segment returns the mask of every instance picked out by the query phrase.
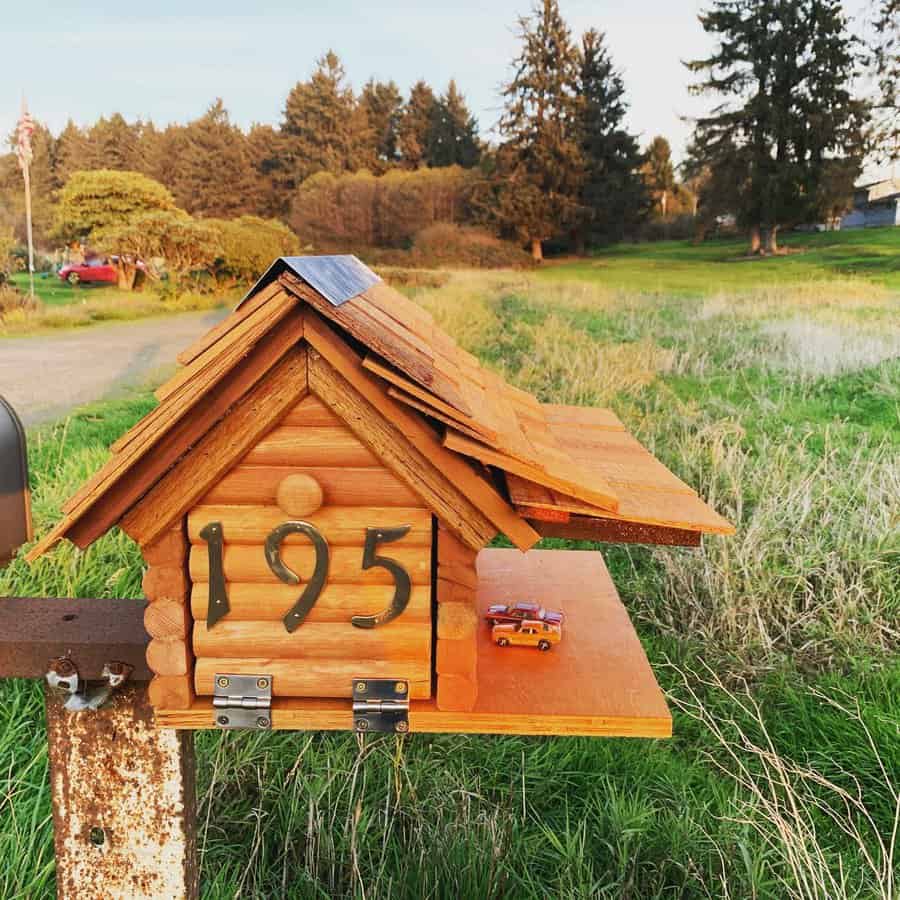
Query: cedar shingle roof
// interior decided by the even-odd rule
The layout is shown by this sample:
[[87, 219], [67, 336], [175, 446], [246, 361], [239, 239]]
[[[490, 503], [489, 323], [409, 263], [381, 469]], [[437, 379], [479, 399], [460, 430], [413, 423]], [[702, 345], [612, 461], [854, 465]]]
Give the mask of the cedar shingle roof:
[[[345, 375], [364, 380], [366, 391], [378, 391], [379, 408], [401, 432], [419, 429], [424, 423], [437, 439], [431, 452], [470, 485], [466, 492], [494, 524], [524, 550], [539, 537], [524, 519], [539, 527], [542, 520], [565, 524], [569, 516], [613, 522], [639, 523], [693, 535], [701, 532], [732, 533], [733, 527], [643, 448], [611, 411], [540, 403], [531, 395], [512, 386], [458, 346], [421, 307], [388, 286], [354, 257], [291, 257], [277, 260], [231, 315], [180, 355], [183, 368], [155, 392], [160, 405], [114, 444], [109, 462], [63, 507], [64, 519], [28, 555], [32, 559], [66, 536], [83, 547], [122, 519], [257, 382], [264, 379], [293, 347], [305, 343], [327, 356], [337, 351], [331, 330], [344, 339]], [[457, 457], [471, 464], [461, 469]]]

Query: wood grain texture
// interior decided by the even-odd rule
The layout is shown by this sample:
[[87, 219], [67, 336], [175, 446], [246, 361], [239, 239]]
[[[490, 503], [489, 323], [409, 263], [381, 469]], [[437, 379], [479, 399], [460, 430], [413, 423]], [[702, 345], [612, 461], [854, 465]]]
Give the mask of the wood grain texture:
[[438, 677], [436, 696], [436, 706], [439, 711], [462, 712], [471, 711], [476, 706], [479, 689], [477, 681], [471, 678], [452, 674], [445, 674]]
[[295, 473], [313, 475], [322, 487], [325, 504], [333, 506], [413, 507], [422, 505], [423, 501], [414, 491], [383, 466], [371, 467], [279, 467], [249, 466], [241, 464], [230, 471], [202, 498], [201, 503], [211, 505], [277, 505], [277, 488], [283, 479]]
[[351, 698], [353, 679], [361, 677], [372, 677], [410, 680], [410, 699], [428, 699], [431, 694], [430, 662], [388, 661], [379, 659], [361, 660], [312, 660], [300, 662], [268, 658], [251, 658], [243, 656], [234, 659], [214, 658], [201, 658], [197, 660], [195, 672], [195, 690], [198, 695], [212, 695], [215, 674], [263, 674], [272, 676], [273, 695], [277, 697], [298, 697]]
[[189, 584], [184, 565], [187, 551], [186, 546], [176, 564], [166, 565], [152, 565], [145, 573], [142, 579], [142, 587], [144, 595], [150, 602], [172, 601], [182, 604], [187, 602], [189, 591]]
[[231, 369], [212, 378], [203, 378], [156, 409], [138, 423], [123, 439], [139, 432], [138, 436], [106, 463], [67, 503], [63, 520], [30, 551], [28, 559], [34, 560], [63, 537], [67, 537], [81, 547], [85, 547], [115, 524], [214, 424], [270, 370], [302, 335], [303, 321], [299, 313], [287, 317], [274, 332], [268, 334]]
[[458, 640], [474, 638], [478, 625], [478, 616], [474, 604], [452, 602], [438, 603], [437, 614], [437, 635], [439, 642], [443, 639]]
[[[364, 547], [367, 528], [410, 526], [410, 531], [399, 541], [384, 545], [384, 554], [390, 556], [389, 547], [400, 546], [410, 547], [415, 546], [431, 548], [431, 513], [424, 508], [379, 508], [358, 506], [338, 507], [328, 506], [302, 517], [321, 531], [331, 546]], [[192, 543], [206, 545], [199, 533], [210, 522], [222, 522], [224, 538], [227, 544], [258, 544], [262, 553], [262, 546], [273, 529], [290, 519], [283, 510], [275, 506], [201, 506], [193, 507], [188, 516], [189, 537]], [[310, 539], [304, 535], [292, 534], [285, 538], [282, 546], [310, 546]]]
[[170, 639], [186, 639], [190, 631], [191, 623], [189, 609], [186, 604], [172, 600], [162, 600], [148, 604], [144, 614], [144, 622], [147, 633], [153, 638]]
[[456, 640], [441, 639], [437, 641], [436, 660], [436, 667], [438, 674], [438, 685], [443, 676], [450, 675], [464, 678], [471, 681], [476, 681], [477, 661], [477, 644], [475, 640], [474, 629], [472, 634], [462, 639]]
[[179, 676], [155, 676], [148, 686], [148, 694], [151, 705], [156, 709], [190, 709], [196, 698], [193, 686], [193, 673]]
[[279, 508], [288, 518], [299, 519], [307, 517], [322, 507], [324, 500], [324, 494], [321, 486], [317, 480], [309, 474], [296, 473], [286, 477], [278, 486], [276, 496], [276, 503]]
[[289, 412], [282, 421], [285, 426], [300, 427], [322, 427], [345, 428], [345, 423], [328, 408], [320, 399], [313, 395], [308, 395]]
[[274, 429], [246, 453], [242, 460], [243, 465], [289, 466], [316, 467], [320, 466], [341, 467], [366, 467], [379, 465], [379, 459], [345, 427], [285, 426]]
[[204, 493], [252, 447], [307, 391], [306, 350], [295, 349], [288, 354], [264, 380], [257, 385], [211, 430], [202, 438], [189, 455], [174, 467], [122, 521], [123, 530], [142, 544], [151, 542], [188, 511]]
[[230, 658], [243, 656], [293, 660], [303, 664], [310, 660], [327, 659], [332, 660], [375, 659], [398, 662], [409, 661], [428, 664], [431, 657], [431, 629], [429, 623], [407, 623], [401, 617], [385, 625], [371, 629], [359, 629], [348, 623], [312, 623], [305, 621], [294, 633], [288, 633], [281, 622], [263, 621], [233, 621], [227, 617], [208, 630], [205, 622], [199, 621], [194, 625], [193, 648], [197, 658], [217, 657]]
[[191, 652], [188, 644], [185, 640], [171, 639], [152, 639], [149, 643], [147, 649], [147, 660], [148, 666], [156, 675], [175, 676], [189, 675], [193, 661]]
[[532, 524], [544, 537], [555, 537], [573, 540], [591, 540], [600, 542], [649, 544], [658, 545], [699, 547], [701, 543], [701, 532], [663, 526], [583, 516], [573, 515], [564, 523], [533, 520]]
[[[519, 549], [526, 549], [535, 543], [537, 535], [514, 511], [492, 486], [479, 476], [466, 461], [443, 451], [440, 440], [423, 420], [386, 395], [385, 387], [363, 369], [359, 358], [317, 317], [308, 314], [305, 325], [308, 342], [328, 363], [337, 378], [322, 370], [329, 383], [314, 390], [328, 402], [321, 392], [333, 386], [344, 392], [343, 385], [351, 383], [365, 403], [400, 431], [417, 451], [439, 468], [440, 472], [468, 498], [467, 505], [474, 505], [483, 518], [487, 518], [495, 529], [503, 532]], [[457, 522], [458, 516], [449, 518], [444, 509], [429, 504], [465, 541], [475, 548], [477, 543], [461, 534]], [[484, 545], [487, 541], [480, 538], [482, 528], [475, 537]], [[423, 488], [416, 484], [416, 491], [424, 497]], [[315, 369], [316, 358], [312, 353], [310, 357]]]
[[[460, 712], [439, 710], [435, 701], [411, 703], [410, 722], [412, 732], [620, 736], [663, 738], [671, 735], [672, 719], [640, 644], [599, 553], [584, 551], [533, 551], [523, 555], [513, 550], [485, 549], [479, 556], [479, 608], [483, 611], [490, 603], [503, 601], [510, 592], [565, 610], [567, 618], [563, 642], [547, 654], [521, 648], [499, 648], [491, 643], [487, 626], [479, 630], [478, 696], [473, 710]], [[273, 710], [274, 729], [347, 730], [353, 728], [350, 702], [338, 700], [276, 700]], [[210, 728], [213, 720], [210, 700], [196, 702], [190, 711], [160, 711], [156, 722], [165, 727]]]
[[[328, 584], [394, 584], [392, 573], [381, 567], [362, 570], [362, 547], [339, 547], [331, 547]], [[269, 567], [261, 548], [253, 545], [226, 545], [224, 549], [224, 568], [226, 581], [280, 583]], [[400, 563], [407, 571], [413, 585], [430, 584], [430, 553], [422, 546], [404, 546], [402, 540], [386, 546], [385, 554]], [[286, 544], [282, 550], [282, 558], [285, 564], [305, 582], [311, 577], [315, 564], [315, 552], [311, 546], [291, 546]], [[190, 575], [194, 582], [208, 582], [208, 557], [206, 548], [194, 545], [190, 552]]]
[[310, 376], [312, 389], [353, 427], [360, 439], [367, 443], [378, 458], [423, 497], [430, 508], [471, 546], [481, 548], [493, 535], [494, 527], [481, 511], [436, 467], [435, 463], [416, 449], [399, 430], [394, 427], [321, 357], [311, 350], [310, 361]]
[[[326, 622], [349, 623], [353, 615], [373, 615], [388, 607], [395, 591], [394, 584], [327, 584], [303, 624]], [[226, 584], [230, 606], [228, 621], [280, 621], [296, 601], [303, 587], [280, 584], [231, 582]], [[431, 590], [429, 585], [414, 585], [411, 590], [408, 606], [397, 621], [423, 623], [431, 623]], [[205, 621], [208, 613], [209, 592], [207, 583], [199, 582], [193, 585], [191, 596], [191, 611], [196, 620]]]

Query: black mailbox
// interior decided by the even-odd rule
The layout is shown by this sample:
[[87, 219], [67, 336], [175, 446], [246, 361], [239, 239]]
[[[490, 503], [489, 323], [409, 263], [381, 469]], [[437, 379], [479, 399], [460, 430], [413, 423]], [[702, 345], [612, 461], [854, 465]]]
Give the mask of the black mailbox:
[[32, 532], [25, 432], [18, 417], [10, 405], [0, 395], [0, 566], [8, 564], [14, 557], [19, 547], [32, 538]]

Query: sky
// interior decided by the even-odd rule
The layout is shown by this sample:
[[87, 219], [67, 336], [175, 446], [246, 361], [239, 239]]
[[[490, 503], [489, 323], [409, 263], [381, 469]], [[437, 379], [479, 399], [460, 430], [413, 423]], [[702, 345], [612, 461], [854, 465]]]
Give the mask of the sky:
[[[0, 135], [14, 129], [24, 90], [32, 114], [58, 134], [69, 118], [82, 125], [118, 110], [128, 119], [149, 118], [159, 125], [199, 117], [216, 97], [222, 98], [233, 120], [245, 128], [255, 122], [278, 124], [287, 94], [293, 84], [308, 77], [318, 59], [329, 47], [339, 54], [356, 89], [370, 77], [395, 80], [404, 92], [421, 77], [440, 90], [454, 77], [487, 137], [500, 114], [499, 92], [517, 48], [516, 19], [529, 11], [531, 0], [459, 0], [441, 3], [413, 0], [402, 2], [276, 2], [272, 0], [156, 0], [146, 3], [61, 2], [4, 0], [0, 33]], [[688, 94], [689, 75], [680, 61], [705, 56], [713, 47], [697, 21], [703, 0], [559, 0], [562, 13], [576, 37], [591, 26], [605, 32], [614, 61], [623, 74], [630, 103], [627, 125], [645, 144], [658, 133], [668, 137], [679, 160], [691, 130], [682, 117], [703, 114], [711, 101]], [[847, 0], [845, 7], [851, 15], [863, 14], [868, 0]]]

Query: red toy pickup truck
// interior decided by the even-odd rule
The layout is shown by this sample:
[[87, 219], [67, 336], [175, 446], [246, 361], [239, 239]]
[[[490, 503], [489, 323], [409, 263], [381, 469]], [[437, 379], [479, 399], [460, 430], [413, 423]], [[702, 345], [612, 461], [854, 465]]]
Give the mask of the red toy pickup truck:
[[525, 620], [545, 622], [550, 625], [561, 625], [564, 617], [562, 612], [546, 609], [538, 604], [531, 602], [518, 602], [512, 605], [504, 604], [495, 604], [490, 606], [485, 615], [486, 620], [491, 626], [503, 623], [519, 623]]

